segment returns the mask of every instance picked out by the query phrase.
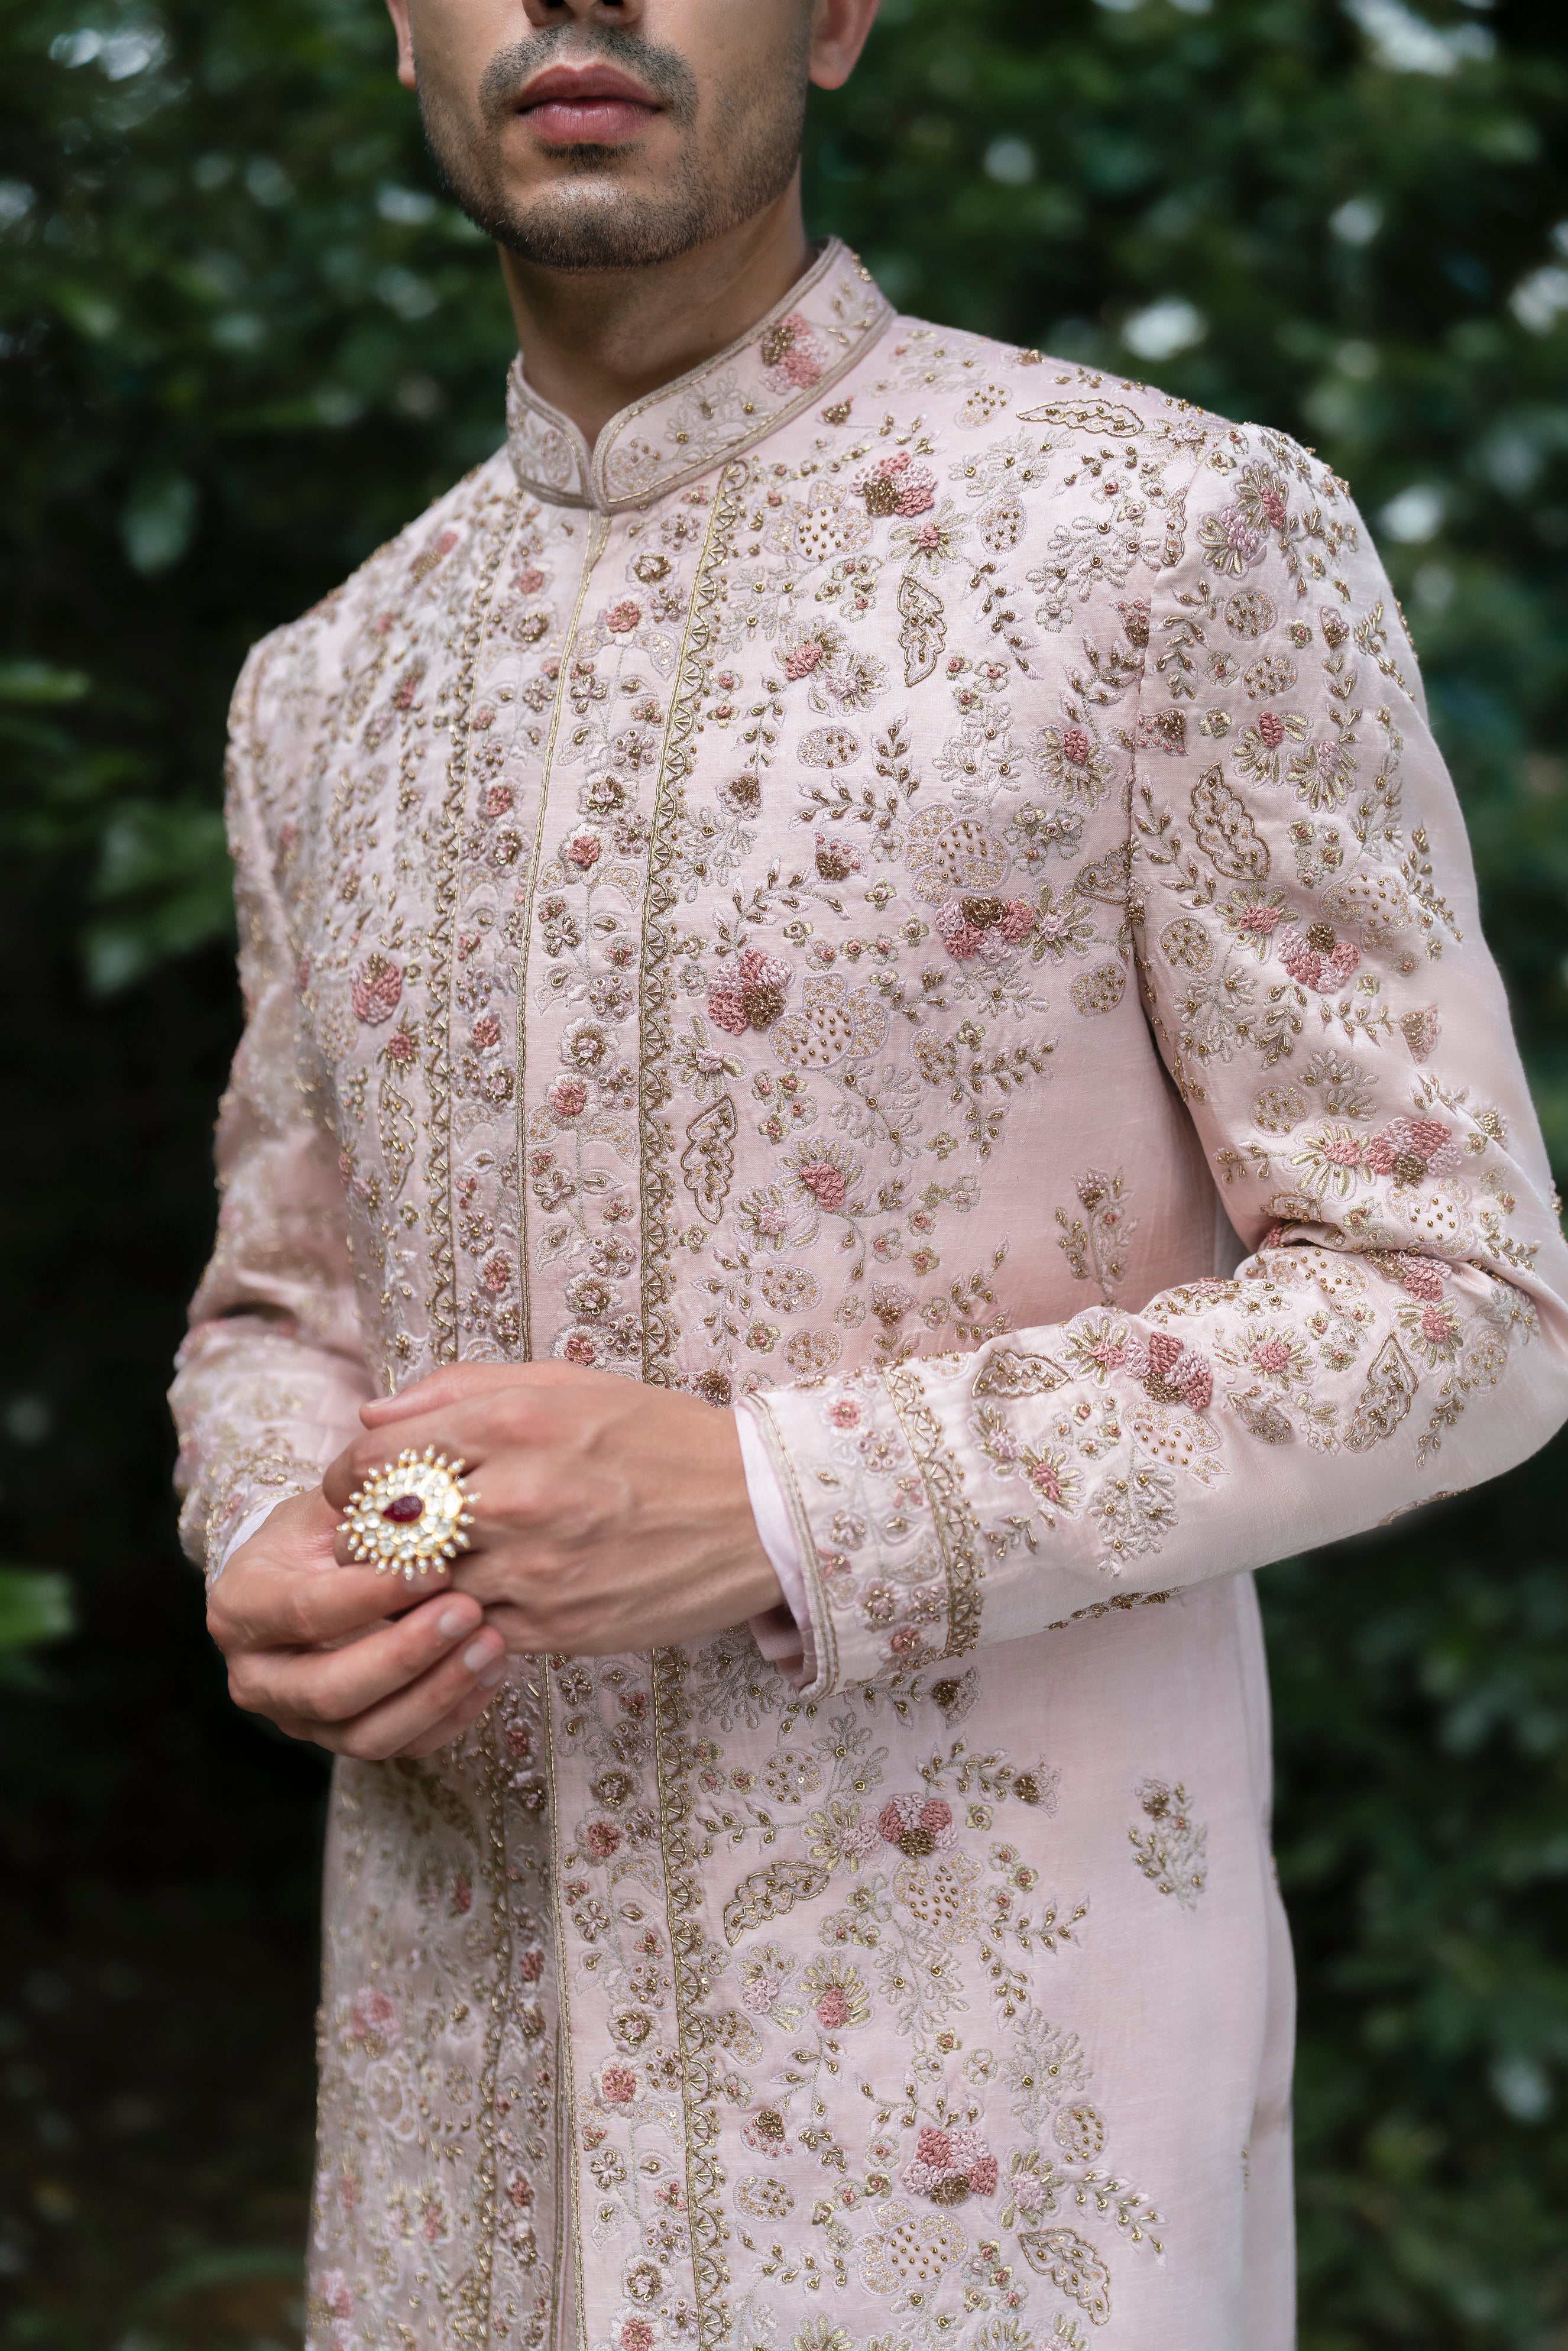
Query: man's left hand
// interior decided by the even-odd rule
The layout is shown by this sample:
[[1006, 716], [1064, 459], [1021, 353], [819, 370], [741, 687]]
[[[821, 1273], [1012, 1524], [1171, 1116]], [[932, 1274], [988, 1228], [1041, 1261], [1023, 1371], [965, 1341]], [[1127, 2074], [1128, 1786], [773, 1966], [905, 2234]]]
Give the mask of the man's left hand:
[[[782, 1593], [756, 1531], [733, 1415], [682, 1394], [554, 1363], [455, 1365], [361, 1411], [369, 1432], [337, 1458], [322, 1481], [327, 1499], [340, 1510], [361, 1481], [405, 1447], [461, 1457], [475, 1499], [471, 1548], [454, 1563], [450, 1587], [478, 1598], [513, 1654], [615, 1654], [699, 1639], [777, 1604]], [[348, 1541], [339, 1535], [336, 1556], [348, 1563]]]

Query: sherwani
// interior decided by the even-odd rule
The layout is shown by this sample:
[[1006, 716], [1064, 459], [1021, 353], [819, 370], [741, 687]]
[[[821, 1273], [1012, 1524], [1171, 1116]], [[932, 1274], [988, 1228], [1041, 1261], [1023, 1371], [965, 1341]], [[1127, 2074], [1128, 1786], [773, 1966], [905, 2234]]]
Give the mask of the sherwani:
[[329, 1836], [309, 2340], [316, 2348], [774, 2351], [1282, 2351], [1291, 2335], [1290, 1949], [1270, 1857], [1268, 1694], [1250, 1570], [1502, 1471], [1568, 1415], [1568, 1260], [1456, 809], [1398, 608], [1345, 486], [1296, 444], [1110, 376], [896, 316], [851, 254], [831, 243], [782, 305], [732, 347], [583, 438], [512, 371], [506, 445], [246, 665], [235, 702], [229, 799], [248, 1020], [221, 1119], [221, 1228], [177, 1380], [189, 1546], [214, 1563], [258, 1504], [314, 1485], [367, 1398], [457, 1360], [568, 1359], [737, 1407], [772, 1470], [802, 1589], [803, 1667], [781, 1672], [747, 1627], [648, 1656], [521, 1657], [478, 1729], [428, 1762], [339, 1765]]

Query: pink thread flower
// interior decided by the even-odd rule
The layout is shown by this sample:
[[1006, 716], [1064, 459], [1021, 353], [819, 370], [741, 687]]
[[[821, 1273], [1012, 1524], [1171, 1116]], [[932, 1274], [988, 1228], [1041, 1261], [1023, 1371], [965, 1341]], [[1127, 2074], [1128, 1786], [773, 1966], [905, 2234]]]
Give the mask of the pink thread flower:
[[1281, 935], [1279, 945], [1280, 958], [1289, 974], [1301, 985], [1322, 994], [1344, 985], [1359, 967], [1360, 951], [1350, 941], [1337, 942], [1331, 925], [1314, 923], [1305, 930], [1295, 927]]
[[908, 451], [898, 451], [880, 459], [864, 478], [862, 486], [869, 512], [874, 517], [897, 516], [910, 520], [931, 508], [935, 502], [936, 486], [934, 476], [925, 469], [915, 466]]
[[910, 2193], [922, 2194], [941, 2205], [964, 2201], [971, 2194], [987, 2195], [995, 2191], [999, 2168], [978, 2129], [968, 2126], [945, 2130], [927, 2124], [919, 2132], [915, 2154], [900, 2173], [901, 2183]]
[[819, 352], [814, 330], [801, 315], [794, 311], [774, 324], [763, 339], [759, 352], [766, 368], [795, 390], [810, 390], [820, 381], [825, 367]]
[[830, 1161], [812, 1161], [800, 1164], [796, 1170], [798, 1179], [822, 1207], [831, 1212], [841, 1207], [847, 1195], [848, 1185], [843, 1170]]
[[356, 1019], [366, 1025], [377, 1025], [391, 1018], [401, 998], [402, 974], [398, 966], [380, 952], [371, 952], [359, 967], [350, 983], [350, 1001]]
[[1387, 1123], [1364, 1146], [1365, 1165], [1375, 1173], [1407, 1184], [1454, 1174], [1463, 1165], [1463, 1155], [1450, 1130], [1439, 1121], [1400, 1117]]
[[980, 931], [966, 920], [963, 909], [956, 900], [948, 900], [937, 908], [933, 917], [933, 927], [951, 956], [967, 960], [977, 952], [980, 942]]
[[596, 827], [583, 826], [573, 832], [565, 842], [562, 852], [567, 861], [582, 872], [587, 872], [599, 862], [602, 849], [602, 838]]
[[876, 1829], [883, 1841], [897, 1847], [907, 1858], [917, 1858], [952, 1847], [956, 1835], [951, 1807], [945, 1800], [907, 1793], [890, 1799], [876, 1815]]
[[825, 649], [820, 641], [809, 637], [787, 651], [784, 663], [786, 677], [795, 683], [814, 672], [823, 658]]
[[642, 617], [641, 606], [630, 599], [619, 601], [608, 611], [605, 616], [605, 625], [608, 631], [616, 633], [627, 633], [637, 628]]
[[362, 2041], [374, 2037], [384, 2038], [395, 2022], [396, 2011], [394, 2003], [385, 1992], [375, 1987], [364, 1987], [355, 1993], [350, 2003], [350, 2030], [355, 2039]]
[[1440, 1267], [1432, 1260], [1407, 1254], [1398, 1254], [1392, 1259], [1391, 1267], [1403, 1288], [1411, 1295], [1430, 1301], [1437, 1301], [1443, 1298], [1443, 1280]]
[[716, 984], [707, 998], [707, 1014], [716, 1026], [737, 1037], [751, 1029], [765, 1030], [781, 1016], [785, 1006], [785, 992], [793, 978], [793, 968], [785, 959], [768, 955], [759, 948], [747, 948], [737, 958], [734, 975]]
[[1265, 549], [1265, 536], [1252, 525], [1239, 507], [1231, 507], [1224, 512], [1219, 518], [1226, 542], [1248, 567], [1255, 563], [1261, 558]]
[[569, 1121], [580, 1116], [587, 1105], [588, 1097], [587, 1087], [580, 1079], [563, 1077], [555, 1081], [548, 1090], [547, 1100], [553, 1113], [559, 1120]]
[[1207, 1360], [1168, 1332], [1155, 1332], [1145, 1342], [1137, 1342], [1127, 1347], [1124, 1367], [1142, 1381], [1146, 1394], [1155, 1401], [1184, 1404], [1195, 1411], [1206, 1408], [1212, 1400], [1213, 1374]]

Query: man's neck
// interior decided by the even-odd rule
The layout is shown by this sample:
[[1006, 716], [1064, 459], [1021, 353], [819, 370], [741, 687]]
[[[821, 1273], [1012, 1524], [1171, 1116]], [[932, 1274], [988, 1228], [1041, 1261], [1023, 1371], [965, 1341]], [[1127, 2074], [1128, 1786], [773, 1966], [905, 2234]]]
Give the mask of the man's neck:
[[528, 383], [536, 394], [575, 422], [591, 448], [604, 424], [625, 405], [665, 385], [737, 340], [778, 303], [806, 269], [809, 260], [798, 177], [775, 204], [727, 234], [671, 261], [632, 270], [570, 273], [542, 269], [503, 249], [499, 255]]

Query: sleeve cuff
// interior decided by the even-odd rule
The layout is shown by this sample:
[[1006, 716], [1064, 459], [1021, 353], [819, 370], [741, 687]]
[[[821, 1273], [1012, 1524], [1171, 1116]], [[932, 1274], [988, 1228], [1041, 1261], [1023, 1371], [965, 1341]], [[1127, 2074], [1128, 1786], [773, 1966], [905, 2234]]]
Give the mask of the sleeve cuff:
[[747, 1489], [759, 1539], [782, 1587], [784, 1601], [748, 1620], [759, 1650], [798, 1689], [807, 1687], [816, 1677], [814, 1641], [798, 1540], [765, 1435], [749, 1411], [737, 1406], [736, 1420]]

